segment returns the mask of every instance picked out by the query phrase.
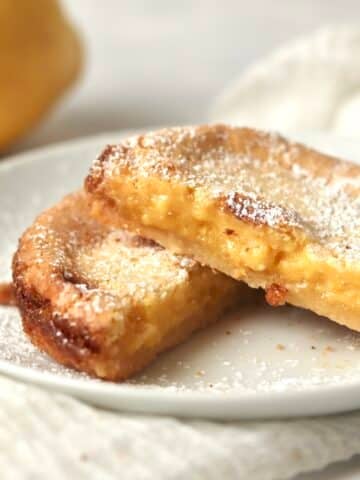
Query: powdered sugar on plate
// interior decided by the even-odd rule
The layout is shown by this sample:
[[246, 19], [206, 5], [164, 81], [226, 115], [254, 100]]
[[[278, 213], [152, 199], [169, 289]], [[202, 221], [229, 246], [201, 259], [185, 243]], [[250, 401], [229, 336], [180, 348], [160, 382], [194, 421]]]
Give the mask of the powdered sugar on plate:
[[[276, 310], [263, 304], [259, 304], [229, 316], [219, 323], [193, 336], [188, 342], [162, 355], [142, 373], [124, 384], [133, 388], [150, 390], [211, 392], [218, 394], [301, 390], [318, 385], [339, 384], [360, 380], [360, 336], [327, 320], [294, 308], [286, 307]], [[53, 374], [60, 377], [89, 382], [104, 383], [98, 380], [91, 379], [86, 375], [64, 367], [56, 363], [32, 345], [23, 333], [19, 314], [15, 308], [0, 307], [0, 370], [4, 371], [4, 361], [40, 373]]]

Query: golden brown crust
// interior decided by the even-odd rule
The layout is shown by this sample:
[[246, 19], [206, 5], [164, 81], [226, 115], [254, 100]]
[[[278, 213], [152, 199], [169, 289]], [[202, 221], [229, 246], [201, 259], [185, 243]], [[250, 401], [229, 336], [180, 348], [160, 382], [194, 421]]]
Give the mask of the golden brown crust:
[[50, 302], [36, 293], [33, 289], [22, 282], [21, 277], [18, 272], [19, 264], [15, 256], [14, 265], [14, 277], [20, 280], [16, 280], [16, 287], [17, 303], [22, 315], [23, 324], [24, 330], [34, 344], [61, 363], [68, 366], [73, 366], [81, 370], [87, 370], [86, 365], [90, 356], [95, 355], [99, 352], [99, 344], [92, 340], [84, 325], [80, 326], [71, 327], [68, 318], [61, 317], [55, 313], [53, 308]]
[[23, 320], [24, 329], [34, 344], [63, 364], [105, 379], [125, 379], [147, 365], [159, 353], [183, 340], [195, 330], [218, 318], [222, 312], [236, 304], [242, 289], [237, 283], [188, 259], [171, 254], [154, 242], [126, 232], [101, 225], [90, 217], [86, 194], [80, 193], [68, 196], [56, 206], [42, 214], [20, 239], [19, 246], [13, 260], [13, 278], [17, 301]]

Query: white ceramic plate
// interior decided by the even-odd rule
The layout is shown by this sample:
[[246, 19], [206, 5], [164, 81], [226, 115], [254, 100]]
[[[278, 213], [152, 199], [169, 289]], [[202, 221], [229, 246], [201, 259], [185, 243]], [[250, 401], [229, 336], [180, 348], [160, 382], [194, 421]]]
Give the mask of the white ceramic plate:
[[[54, 390], [68, 393], [95, 404], [119, 410], [226, 419], [278, 417], [323, 414], [360, 408], [360, 335], [308, 312], [289, 307], [274, 309], [261, 304], [246, 308], [191, 338], [188, 342], [163, 355], [141, 375], [129, 382], [121, 384], [98, 381], [59, 366], [35, 349], [24, 336], [16, 309], [0, 307], [0, 372]], [[117, 141], [125, 134], [120, 132], [68, 143], [27, 153], [0, 163], [0, 281], [10, 279], [10, 262], [18, 237], [26, 226], [30, 224], [37, 213], [81, 185], [90, 163], [97, 153], [107, 143]], [[324, 150], [356, 161], [360, 161], [360, 141], [343, 140], [321, 134], [308, 134], [294, 136]]]

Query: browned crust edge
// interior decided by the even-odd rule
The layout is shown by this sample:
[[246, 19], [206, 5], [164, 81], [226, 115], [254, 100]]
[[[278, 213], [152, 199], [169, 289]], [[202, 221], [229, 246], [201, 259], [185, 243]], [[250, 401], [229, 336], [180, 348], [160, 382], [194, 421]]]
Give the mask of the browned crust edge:
[[62, 364], [80, 370], [85, 371], [91, 375], [95, 375], [95, 373], [89, 365], [89, 357], [99, 355], [99, 346], [90, 336], [83, 323], [80, 329], [76, 321], [70, 328], [70, 319], [64, 318], [55, 314], [50, 301], [39, 294], [32, 286], [28, 286], [23, 279], [22, 272], [24, 267], [16, 252], [13, 259], [13, 278], [15, 293], [17, 304], [21, 314], [24, 331], [28, 336], [33, 344]]
[[[51, 302], [38, 292], [24, 280], [23, 272], [26, 267], [21, 260], [19, 250], [13, 257], [13, 280], [16, 300], [21, 316], [24, 331], [34, 345], [59, 363], [98, 378], [115, 381], [123, 381], [142, 369], [156, 357], [157, 352], [141, 350], [131, 358], [121, 350], [121, 345], [109, 345], [106, 341], [106, 332], [102, 331], [94, 333], [87, 328], [85, 318], [74, 318], [61, 316], [55, 312]], [[136, 312], [137, 318], [140, 312]]]

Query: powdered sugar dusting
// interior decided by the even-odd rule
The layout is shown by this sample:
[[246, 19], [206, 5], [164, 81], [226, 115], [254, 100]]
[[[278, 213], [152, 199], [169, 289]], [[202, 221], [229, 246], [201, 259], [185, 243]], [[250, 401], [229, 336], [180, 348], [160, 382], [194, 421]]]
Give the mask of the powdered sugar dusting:
[[352, 262], [360, 259], [360, 167], [324, 156], [297, 144], [286, 141], [276, 133], [268, 134], [262, 132], [218, 126], [168, 129], [133, 138], [119, 146], [113, 146], [101, 161], [95, 163], [95, 171], [101, 168], [106, 178], [116, 175], [126, 168], [141, 176], [158, 175], [164, 179], [183, 183], [191, 189], [204, 191], [215, 198], [224, 198], [224, 205], [229, 207], [240, 218], [246, 217], [275, 228], [284, 225], [294, 226], [303, 230], [309, 238], [331, 250], [335, 254]]
[[300, 223], [297, 219], [297, 215], [295, 211], [285, 209], [279, 205], [267, 203], [257, 198], [251, 198], [251, 196], [244, 197], [235, 192], [230, 192], [226, 199], [226, 204], [230, 211], [232, 211], [237, 218], [257, 224], [268, 225], [272, 227], [276, 227], [282, 224], [299, 227]]
[[37, 371], [50, 373], [60, 375], [69, 378], [85, 379], [90, 378], [84, 374], [74, 371], [60, 365], [53, 361], [46, 355], [40, 352], [29, 340], [25, 335], [22, 328], [19, 312], [13, 307], [0, 307], [0, 361], [7, 362], [12, 365], [23, 367]]
[[[198, 263], [173, 254], [153, 242], [133, 234], [101, 225], [90, 217], [86, 198], [82, 193], [69, 196], [52, 209], [42, 214], [34, 224], [26, 233], [22, 242], [23, 248], [31, 244], [31, 260], [18, 279], [26, 278], [45, 298], [51, 298], [55, 316], [81, 318], [85, 314], [89, 320], [98, 314], [108, 312], [120, 322], [125, 316], [127, 311], [134, 305], [165, 298], [178, 287], [188, 281], [190, 272], [200, 268]], [[30, 254], [21, 252], [25, 256]]]

